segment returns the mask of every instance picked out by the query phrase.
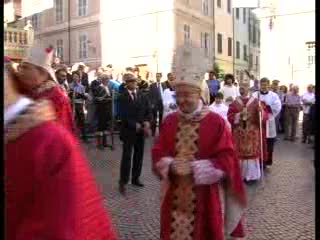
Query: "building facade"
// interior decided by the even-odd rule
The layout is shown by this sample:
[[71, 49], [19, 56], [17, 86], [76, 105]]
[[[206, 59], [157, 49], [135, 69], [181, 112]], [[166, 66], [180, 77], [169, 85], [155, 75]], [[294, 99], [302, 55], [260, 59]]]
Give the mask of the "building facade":
[[137, 65], [154, 74], [159, 71], [164, 74], [174, 71], [179, 78], [189, 75], [197, 75], [202, 76], [206, 71], [214, 69], [215, 63], [226, 73], [235, 73], [244, 68], [251, 68], [252, 72], [258, 69], [257, 58], [259, 51], [258, 43], [253, 44], [257, 36], [250, 41], [249, 30], [250, 24], [257, 25], [253, 17], [250, 18], [249, 10], [245, 13], [241, 11], [238, 20], [233, 10], [231, 0], [139, 0], [132, 1], [124, 0], [54, 0], [54, 8], [42, 12], [29, 17], [24, 21], [31, 20], [35, 33], [35, 40], [37, 44], [51, 45], [55, 47], [57, 56], [66, 64], [73, 64], [77, 62], [84, 62], [91, 67], [95, 67], [112, 63], [115, 68], [123, 69], [128, 66]]
[[[288, 4], [282, 1], [270, 0], [271, 4], [275, 11], [271, 14], [267, 12], [261, 17], [262, 41], [261, 49], [263, 53], [261, 72], [263, 75], [272, 79], [278, 79], [284, 85], [295, 84], [300, 86], [301, 92], [306, 91], [307, 84], [315, 84], [315, 66], [313, 62], [313, 45], [308, 42], [315, 42], [315, 11], [314, 0], [304, 0], [306, 1], [293, 0]], [[264, 17], [272, 15], [273, 13], [277, 17]]]
[[34, 31], [35, 43], [48, 46], [50, 45], [54, 46], [56, 50], [55, 55], [61, 59], [65, 64], [73, 64], [77, 62], [84, 62], [90, 66], [95, 67], [99, 66], [101, 63], [101, 47], [100, 0], [68, 0], [54, 0], [54, 8], [35, 14], [30, 17], [24, 19], [24, 21], [31, 20]]
[[[179, 79], [192, 74], [201, 76], [207, 71], [213, 68], [213, 11], [212, 1], [204, 0], [165, 0], [161, 1], [151, 0], [143, 0], [130, 2], [118, 0], [112, 7], [106, 8], [110, 10], [106, 15], [109, 32], [105, 34], [103, 63], [113, 63], [119, 66], [137, 65], [142, 66], [147, 65], [148, 71], [153, 73], [160, 72], [164, 74], [174, 71]], [[127, 5], [126, 9], [122, 9], [124, 4]]]
[[237, 79], [242, 79], [243, 75], [241, 74], [242, 70], [248, 70], [255, 78], [260, 79], [260, 23], [258, 19], [255, 15], [250, 8], [235, 8], [234, 11], [234, 52], [235, 50], [234, 59], [234, 72]]
[[234, 39], [233, 29], [232, 6], [232, 0], [216, 0], [214, 8], [214, 18], [215, 26], [214, 30], [215, 38], [215, 57], [214, 59], [216, 64], [222, 69], [224, 73], [234, 73], [233, 55], [234, 55], [233, 51]]
[[249, 21], [248, 19], [249, 25], [249, 31], [247, 31], [249, 35], [249, 48], [248, 46], [249, 54], [248, 52], [249, 60], [249, 71], [256, 79], [260, 79], [260, 52], [261, 54], [260, 47], [260, 37], [261, 33], [260, 28], [260, 21], [257, 17], [252, 11], [251, 9], [247, 12], [249, 12]]

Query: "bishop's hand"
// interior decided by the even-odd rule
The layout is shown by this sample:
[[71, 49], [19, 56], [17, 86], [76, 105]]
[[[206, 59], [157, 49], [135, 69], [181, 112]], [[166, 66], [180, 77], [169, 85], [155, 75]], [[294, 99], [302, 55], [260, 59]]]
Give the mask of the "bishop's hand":
[[173, 173], [175, 175], [182, 176], [186, 176], [192, 174], [192, 170], [191, 163], [193, 161], [186, 159], [173, 159], [175, 160], [171, 163], [170, 168], [171, 173]]

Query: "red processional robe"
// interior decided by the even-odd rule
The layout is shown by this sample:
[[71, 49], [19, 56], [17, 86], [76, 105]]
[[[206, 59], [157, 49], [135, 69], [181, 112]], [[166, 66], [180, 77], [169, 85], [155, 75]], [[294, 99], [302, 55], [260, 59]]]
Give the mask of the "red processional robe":
[[[229, 105], [228, 116], [228, 120], [232, 126], [232, 130], [235, 147], [238, 157], [242, 160], [251, 159], [255, 159], [259, 160], [261, 157], [261, 147], [259, 115], [259, 100], [255, 98], [251, 97], [243, 98], [244, 97], [239, 97]], [[261, 103], [262, 111], [262, 136], [264, 159], [265, 160], [267, 159], [266, 136], [266, 130], [265, 128], [268, 115], [265, 104]], [[240, 117], [236, 124], [235, 121], [236, 115], [242, 112], [246, 106], [247, 110], [247, 120], [245, 123]]]
[[[202, 120], [201, 118], [198, 132], [199, 136], [197, 142], [198, 149], [195, 158], [196, 160], [207, 159], [211, 161], [215, 167], [221, 170], [225, 173], [225, 177], [224, 181], [210, 185], [194, 186], [196, 199], [195, 206], [195, 215], [193, 240], [223, 240], [226, 235], [237, 237], [244, 237], [244, 230], [242, 220], [242, 212], [246, 202], [246, 198], [239, 165], [234, 149], [231, 133], [223, 119], [215, 113], [208, 112]], [[179, 117], [178, 113], [173, 113], [166, 118], [162, 125], [159, 137], [152, 150], [153, 166], [153, 170], [155, 174], [160, 175], [157, 164], [163, 157], [176, 157], [177, 132], [179, 131]], [[171, 214], [174, 198], [175, 184], [168, 179], [162, 179], [161, 196], [162, 194], [161, 207], [161, 240], [171, 240], [172, 223]]]
[[46, 99], [51, 101], [54, 107], [56, 114], [56, 118], [57, 122], [63, 126], [76, 136], [77, 132], [73, 118], [73, 115], [70, 100], [66, 93], [61, 89], [59, 85], [52, 81], [48, 81], [40, 86], [39, 88], [32, 92], [31, 97], [36, 100], [42, 99]]
[[54, 121], [47, 108], [37, 104], [32, 108], [28, 108], [5, 127], [5, 201], [6, 240], [29, 240], [33, 239], [58, 240], [113, 240], [117, 238], [110, 219], [105, 210], [101, 196], [99, 192], [92, 173], [84, 156], [74, 137], [65, 129]]

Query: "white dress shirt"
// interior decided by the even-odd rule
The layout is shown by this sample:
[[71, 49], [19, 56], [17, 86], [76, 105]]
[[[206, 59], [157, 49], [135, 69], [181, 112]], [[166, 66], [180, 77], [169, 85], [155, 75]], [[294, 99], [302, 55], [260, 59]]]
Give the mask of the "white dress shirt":
[[156, 82], [158, 89], [160, 89], [161, 100], [162, 98], [163, 100], [163, 88], [161, 82]]
[[137, 94], [136, 90], [128, 90], [129, 94], [131, 97], [131, 98], [133, 101], [136, 100], [137, 96]]

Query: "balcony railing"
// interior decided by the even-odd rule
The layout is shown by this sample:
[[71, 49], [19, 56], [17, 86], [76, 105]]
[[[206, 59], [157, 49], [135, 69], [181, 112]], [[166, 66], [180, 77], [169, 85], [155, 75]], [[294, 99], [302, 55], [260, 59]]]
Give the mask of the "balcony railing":
[[33, 38], [31, 34], [30, 30], [19, 29], [13, 28], [5, 28], [4, 31], [4, 46], [5, 54], [10, 57], [16, 59], [21, 59], [25, 57], [27, 52], [26, 51], [30, 48], [33, 43]]

